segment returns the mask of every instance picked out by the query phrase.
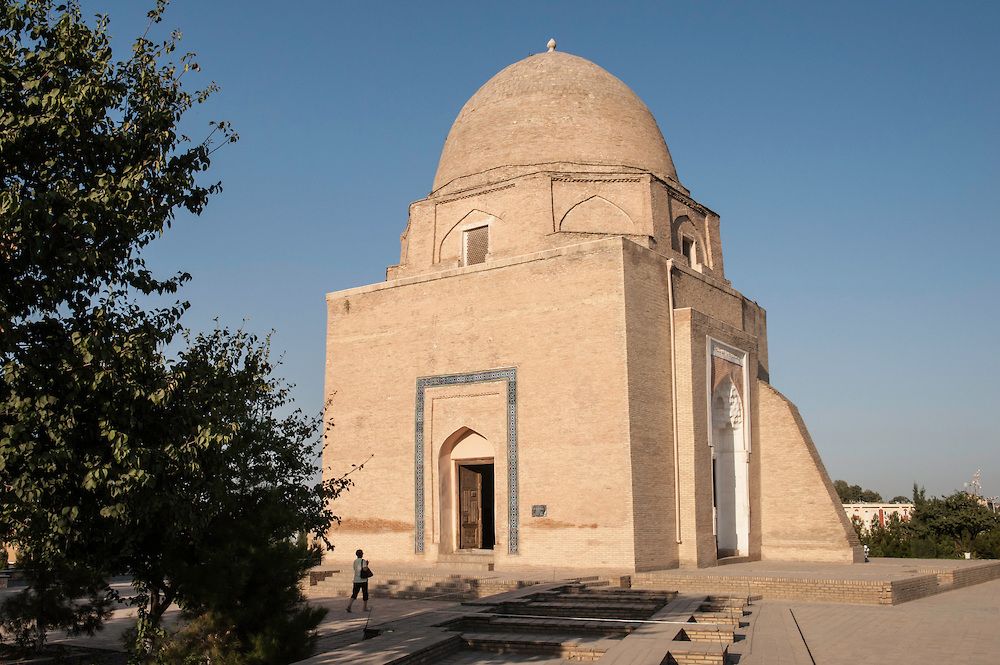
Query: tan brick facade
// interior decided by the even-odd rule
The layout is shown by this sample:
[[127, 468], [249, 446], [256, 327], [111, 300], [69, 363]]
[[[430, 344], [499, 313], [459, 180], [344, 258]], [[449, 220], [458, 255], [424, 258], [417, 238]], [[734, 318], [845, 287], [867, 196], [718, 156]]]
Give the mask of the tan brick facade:
[[[515, 64], [486, 84], [463, 111], [451, 132], [432, 195], [412, 205], [398, 264], [387, 269], [387, 282], [328, 294], [326, 382], [328, 441], [324, 461], [328, 474], [339, 475], [369, 458], [353, 489], [333, 506], [344, 522], [332, 534], [345, 561], [358, 546], [379, 560], [434, 563], [482, 549], [468, 544], [469, 525], [489, 530], [495, 567], [522, 565], [654, 569], [715, 565], [720, 552], [715, 524], [729, 525], [738, 556], [853, 561], [856, 542], [797, 410], [768, 385], [765, 311], [733, 289], [724, 275], [718, 216], [693, 200], [679, 182], [653, 117], [623, 83], [581, 58], [549, 52]], [[567, 99], [594, 99], [577, 106], [573, 130], [592, 133], [572, 140], [580, 159], [538, 134], [546, 125], [557, 136], [565, 112], [539, 107], [538, 95], [557, 86]], [[785, 519], [777, 490], [815, 508], [819, 523]], [[536, 143], [494, 154], [499, 138], [481, 132], [535, 137]], [[640, 124], [607, 154], [600, 147], [628, 117]], [[472, 472], [487, 480], [488, 488], [466, 484]], [[654, 131], [663, 148], [642, 143]], [[516, 123], [541, 123], [525, 135]], [[715, 468], [723, 458], [735, 471]], [[725, 396], [721, 378], [734, 384]]]

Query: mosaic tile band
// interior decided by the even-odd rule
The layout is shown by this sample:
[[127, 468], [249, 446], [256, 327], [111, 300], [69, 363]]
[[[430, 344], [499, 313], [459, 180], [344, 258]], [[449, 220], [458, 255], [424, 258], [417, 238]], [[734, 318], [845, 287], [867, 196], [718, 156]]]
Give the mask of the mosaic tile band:
[[516, 367], [463, 374], [452, 374], [418, 378], [416, 384], [415, 419], [415, 526], [414, 546], [416, 553], [423, 553], [425, 548], [424, 461], [424, 424], [425, 388], [491, 382], [507, 380], [507, 389], [508, 531], [508, 553], [517, 555], [519, 534], [517, 429], [517, 400]]

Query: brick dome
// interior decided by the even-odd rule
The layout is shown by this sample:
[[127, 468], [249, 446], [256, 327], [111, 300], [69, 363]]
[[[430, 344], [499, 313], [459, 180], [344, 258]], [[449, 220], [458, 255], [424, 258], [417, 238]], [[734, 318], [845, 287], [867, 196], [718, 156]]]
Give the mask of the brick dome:
[[432, 189], [462, 189], [512, 177], [535, 170], [606, 171], [649, 172], [662, 179], [677, 182], [676, 171], [659, 127], [647, 107], [629, 87], [604, 69], [583, 58], [554, 50], [529, 57], [505, 68], [481, 87], [462, 108], [446, 139]]

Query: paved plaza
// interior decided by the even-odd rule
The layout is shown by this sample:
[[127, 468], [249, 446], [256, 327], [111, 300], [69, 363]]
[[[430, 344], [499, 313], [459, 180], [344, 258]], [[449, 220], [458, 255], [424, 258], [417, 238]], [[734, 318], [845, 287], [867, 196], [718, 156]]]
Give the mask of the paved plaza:
[[[948, 663], [952, 665], [995, 665], [1000, 662], [1000, 579], [893, 606], [870, 606], [759, 599], [753, 603], [753, 622], [745, 640], [736, 644], [740, 665], [904, 665], [916, 662]], [[419, 636], [422, 627], [433, 625], [470, 611], [459, 603], [434, 600], [406, 600], [372, 597], [371, 624], [383, 630], [383, 635], [366, 645], [370, 647], [384, 638], [388, 647], [383, 662], [401, 654], [406, 642], [390, 638], [409, 633]], [[352, 654], [357, 651], [368, 616], [356, 605], [353, 613], [346, 613], [344, 597], [316, 596], [310, 601], [330, 609], [321, 627], [317, 662], [351, 662]], [[132, 624], [133, 612], [119, 609], [104, 631], [92, 638], [68, 638], [64, 635], [52, 635], [52, 642], [119, 650], [121, 633]], [[530, 663], [544, 665], [565, 661], [542, 655], [500, 655], [484, 652], [466, 651], [442, 658], [441, 665], [490, 665], [502, 663]], [[877, 569], [877, 564], [865, 569], [866, 576]]]
[[795, 648], [797, 633], [788, 621], [789, 609], [793, 613], [817, 665], [909, 665], [913, 663], [948, 663], [952, 665], [995, 665], [1000, 662], [1000, 579], [990, 582], [890, 607], [801, 603], [763, 602], [752, 637], [751, 651], [741, 665], [808, 665], [811, 661], [802, 659], [802, 649]]
[[[818, 665], [910, 665], [916, 662], [945, 663], [952, 665], [997, 665], [1000, 661], [1000, 579], [894, 606], [875, 606], [762, 600], [755, 602], [753, 629], [738, 649], [742, 653], [739, 665], [810, 665], [814, 661]], [[406, 630], [409, 621], [426, 626], [444, 620], [460, 611], [457, 604], [431, 601], [373, 600], [373, 625], [389, 617], [396, 625], [394, 630]], [[351, 653], [349, 642], [359, 642], [363, 620], [343, 612], [341, 598], [318, 600], [332, 609], [323, 629], [332, 631], [339, 643], [339, 658]], [[543, 656], [515, 656], [467, 651], [441, 660], [442, 665], [491, 665], [501, 663], [529, 663], [544, 665], [565, 661]], [[334, 641], [328, 636], [320, 642], [334, 648]]]

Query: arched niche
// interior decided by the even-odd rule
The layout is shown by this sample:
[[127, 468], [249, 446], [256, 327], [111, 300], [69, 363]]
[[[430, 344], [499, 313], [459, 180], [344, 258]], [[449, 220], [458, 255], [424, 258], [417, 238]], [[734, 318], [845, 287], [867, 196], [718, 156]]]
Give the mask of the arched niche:
[[621, 208], [602, 196], [594, 195], [578, 203], [568, 210], [561, 220], [559, 226], [559, 231], [565, 232], [610, 233], [636, 234], [635, 225], [630, 216]]
[[686, 215], [681, 215], [674, 220], [671, 226], [671, 240], [673, 249], [679, 253], [685, 256], [691, 266], [696, 268], [702, 265], [711, 267], [711, 261], [704, 236], [691, 219]]
[[[493, 549], [496, 538], [496, 500], [494, 463], [496, 455], [494, 446], [485, 436], [464, 425], [447, 437], [440, 449], [437, 462], [439, 483], [438, 494], [440, 534], [439, 551], [445, 553], [465, 549]], [[471, 532], [474, 523], [478, 523], [478, 533]]]
[[717, 549], [719, 557], [745, 555], [749, 552], [749, 463], [744, 400], [734, 381], [728, 376], [719, 382], [712, 394], [711, 407], [712, 428], [711, 433], [714, 497], [715, 501]]
[[497, 223], [501, 221], [499, 217], [479, 209], [473, 209], [465, 214], [456, 222], [447, 228], [437, 248], [436, 262], [447, 261], [457, 261], [461, 263], [464, 255], [463, 238], [466, 231], [486, 226], [489, 230], [489, 238], [490, 252], [495, 245], [495, 228]]

